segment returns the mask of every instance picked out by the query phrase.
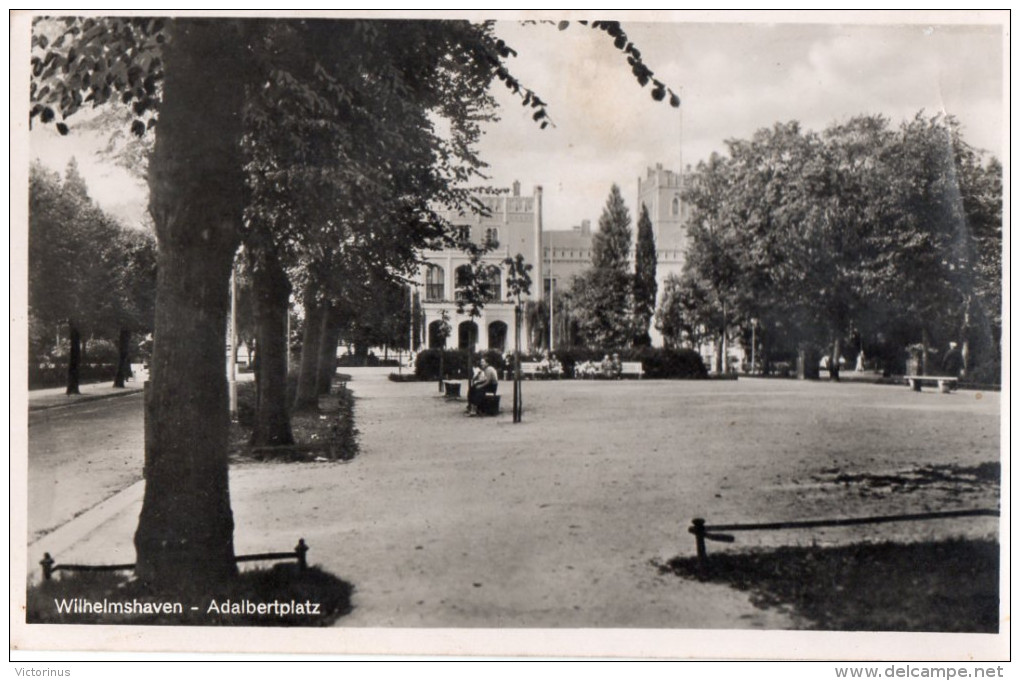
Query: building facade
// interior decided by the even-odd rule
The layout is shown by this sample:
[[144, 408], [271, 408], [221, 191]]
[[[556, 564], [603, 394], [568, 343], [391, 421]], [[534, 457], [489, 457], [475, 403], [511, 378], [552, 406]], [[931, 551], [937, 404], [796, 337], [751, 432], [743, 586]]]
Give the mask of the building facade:
[[[462, 272], [470, 266], [470, 256], [460, 249], [452, 248], [427, 252], [416, 281], [423, 317], [423, 347], [469, 348], [505, 351], [512, 349], [514, 336], [514, 305], [507, 297], [507, 270], [503, 261], [520, 253], [531, 266], [531, 298], [553, 300], [570, 285], [572, 278], [591, 266], [593, 231], [588, 219], [570, 229], [544, 230], [542, 210], [543, 193], [541, 186], [535, 186], [530, 196], [522, 196], [520, 183], [515, 181], [509, 194], [479, 196], [490, 215], [445, 213], [446, 219], [476, 244], [490, 236], [500, 245], [482, 259], [500, 268], [499, 282], [494, 282], [494, 294], [476, 319], [457, 311], [456, 293]], [[682, 175], [657, 164], [637, 179], [637, 210], [632, 212], [632, 228], [635, 234], [641, 206], [647, 207], [652, 224], [656, 247], [657, 309], [669, 275], [681, 275], [686, 249], [686, 223], [688, 212], [682, 197]], [[698, 349], [710, 367], [715, 348], [710, 344]], [[654, 346], [661, 346], [664, 340], [652, 322], [649, 332]], [[439, 338], [444, 313], [450, 328], [450, 336], [442, 343]], [[530, 351], [526, 329], [522, 329], [523, 350]]]
[[[532, 268], [532, 298], [541, 297], [541, 291], [536, 289], [536, 283], [542, 281], [542, 187], [536, 186], [530, 196], [521, 196], [520, 183], [515, 181], [511, 193], [478, 197], [486, 207], [488, 215], [448, 212], [443, 216], [466, 238], [479, 245], [489, 238], [497, 242], [499, 246], [483, 257], [483, 262], [498, 267], [500, 274], [493, 282], [493, 295], [481, 311], [481, 317], [471, 318], [466, 309], [462, 312], [457, 311], [457, 288], [471, 266], [469, 254], [455, 247], [427, 252], [415, 282], [422, 308], [423, 346], [431, 348], [470, 348], [504, 351], [512, 349], [514, 336], [514, 303], [507, 298], [507, 269], [503, 260], [521, 253]], [[451, 335], [443, 341], [440, 330], [445, 314]]]

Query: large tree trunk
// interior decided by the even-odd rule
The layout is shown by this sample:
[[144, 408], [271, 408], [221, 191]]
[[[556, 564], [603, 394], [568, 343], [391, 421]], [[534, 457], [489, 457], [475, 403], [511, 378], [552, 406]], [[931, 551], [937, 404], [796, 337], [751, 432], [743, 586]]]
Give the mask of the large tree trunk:
[[309, 286], [306, 290], [304, 299], [305, 315], [298, 380], [294, 406], [296, 410], [315, 410], [318, 406], [318, 377], [319, 347], [321, 332], [322, 319], [324, 308], [322, 304], [316, 300], [313, 289]]
[[82, 354], [82, 346], [80, 333], [75, 323], [72, 320], [69, 324], [69, 350], [66, 395], [75, 395], [80, 394], [80, 373]]
[[329, 395], [332, 385], [332, 380], [336, 373], [337, 363], [337, 349], [340, 333], [339, 310], [331, 304], [324, 307], [321, 322], [319, 345], [319, 353], [317, 365], [317, 395]]
[[721, 374], [723, 370], [724, 355], [725, 351], [724, 344], [724, 333], [716, 336], [713, 359], [714, 368], [715, 374]]
[[127, 329], [121, 329], [119, 334], [118, 345], [118, 361], [117, 370], [114, 381], [113, 387], [118, 388], [125, 388], [125, 383], [128, 377], [132, 375], [130, 363], [130, 347], [131, 331]]
[[287, 320], [291, 287], [288, 277], [276, 257], [269, 254], [259, 256], [252, 275], [257, 334], [258, 361], [256, 371], [257, 397], [256, 415], [252, 438], [252, 446], [290, 445], [294, 443], [287, 401]]
[[229, 418], [225, 362], [229, 278], [244, 208], [244, 176], [240, 144], [246, 67], [252, 62], [238, 22], [226, 20], [178, 19], [164, 53], [165, 74], [163, 104], [149, 170], [150, 204], [158, 241], [156, 307], [151, 382], [146, 397], [145, 494], [135, 538], [137, 578], [164, 590], [219, 584], [236, 575], [233, 541], [234, 526], [229, 496], [227, 454]]
[[921, 367], [921, 373], [924, 375], [930, 375], [928, 370], [929, 356], [928, 350], [930, 342], [927, 329], [926, 327], [922, 327], [922, 344]]
[[829, 372], [830, 380], [836, 381], [840, 381], [840, 369], [841, 345], [841, 338], [837, 335], [833, 342], [832, 351], [829, 364]]

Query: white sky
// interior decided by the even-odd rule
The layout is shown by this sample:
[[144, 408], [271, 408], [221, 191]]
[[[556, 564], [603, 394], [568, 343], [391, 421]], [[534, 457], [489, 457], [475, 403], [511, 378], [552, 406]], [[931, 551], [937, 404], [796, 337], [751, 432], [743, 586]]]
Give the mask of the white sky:
[[650, 87], [640, 89], [622, 55], [602, 32], [574, 24], [562, 33], [553, 25], [500, 25], [499, 34], [520, 53], [511, 70], [546, 101], [557, 128], [541, 131], [510, 95], [498, 95], [506, 104], [499, 127], [491, 130], [482, 148], [495, 185], [508, 185], [517, 177], [526, 188], [543, 184], [546, 229], [566, 229], [586, 218], [596, 223], [613, 182], [618, 183], [636, 220], [637, 177], [658, 162], [674, 171], [708, 157], [713, 151], [724, 152], [726, 138], [745, 138], [775, 122], [797, 120], [807, 129], [818, 130], [858, 114], [885, 114], [894, 125], [920, 111], [951, 113], [963, 123], [965, 139], [1003, 159], [1003, 43], [1001, 26], [915, 25], [911, 26], [630, 23], [623, 27], [657, 77], [675, 90], [682, 88], [682, 112], [650, 97]]
[[[1003, 158], [1005, 124], [1002, 25], [901, 24], [897, 25], [722, 23], [743, 18], [739, 14], [715, 15], [712, 23], [623, 22], [623, 27], [657, 77], [676, 90], [682, 89], [682, 112], [650, 97], [650, 87], [639, 88], [622, 54], [603, 33], [574, 23], [562, 33], [555, 25], [500, 22], [497, 31], [520, 55], [510, 62], [511, 71], [545, 100], [556, 126], [541, 131], [526, 108], [497, 84], [495, 94], [503, 106], [500, 122], [489, 128], [481, 146], [482, 157], [490, 163], [491, 185], [508, 187], [517, 178], [528, 195], [534, 185], [544, 185], [545, 229], [567, 229], [586, 218], [596, 223], [612, 183], [619, 183], [633, 217], [636, 209], [636, 178], [657, 162], [675, 171], [682, 163], [693, 165], [715, 151], [724, 152], [727, 138], [743, 138], [778, 121], [798, 120], [806, 129], [817, 130], [857, 114], [884, 114], [896, 124], [922, 110], [951, 113], [962, 121], [966, 140]], [[62, 139], [48, 126], [36, 125], [30, 137], [31, 154], [60, 172], [74, 154], [97, 202], [130, 222], [137, 222], [146, 207], [145, 182], [103, 162], [93, 152], [103, 141], [77, 132]], [[920, 15], [897, 15], [896, 19], [917, 21]]]

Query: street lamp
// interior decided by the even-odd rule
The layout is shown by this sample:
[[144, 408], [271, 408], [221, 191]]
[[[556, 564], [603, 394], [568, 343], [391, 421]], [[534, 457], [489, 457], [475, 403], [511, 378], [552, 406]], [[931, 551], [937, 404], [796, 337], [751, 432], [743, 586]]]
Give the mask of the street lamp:
[[756, 328], [758, 324], [758, 318], [751, 318], [752, 330], [751, 362], [750, 371], [752, 375], [755, 373], [756, 360], [755, 362], [756, 354]]
[[236, 365], [237, 323], [236, 311], [237, 303], [236, 276], [236, 267], [231, 270], [230, 287], [230, 320], [228, 358], [229, 411], [232, 418], [236, 418], [238, 410], [237, 401]]
[[554, 249], [552, 241], [552, 235], [550, 231], [549, 236], [549, 248], [550, 256], [549, 273], [550, 285], [549, 308], [549, 352], [551, 357], [554, 348], [554, 295], [555, 283], [553, 267], [554, 261]]

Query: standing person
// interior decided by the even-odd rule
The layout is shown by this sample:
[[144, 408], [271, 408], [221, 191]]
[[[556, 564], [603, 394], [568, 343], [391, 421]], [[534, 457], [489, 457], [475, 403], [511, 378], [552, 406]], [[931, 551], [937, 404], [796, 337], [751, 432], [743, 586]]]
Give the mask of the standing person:
[[612, 378], [617, 379], [622, 376], [622, 363], [620, 357], [618, 353], [614, 353], [612, 356], [611, 370], [612, 372]]
[[958, 377], [963, 367], [963, 359], [961, 351], [958, 348], [956, 342], [950, 342], [949, 347], [942, 360], [942, 369], [946, 376]]
[[473, 364], [471, 371], [471, 376], [468, 383], [467, 404], [465, 411], [469, 416], [476, 401], [475, 394], [476, 389], [475, 386], [483, 380], [483, 374], [482, 370], [478, 364]]
[[468, 395], [468, 416], [477, 416], [484, 396], [486, 394], [496, 394], [498, 385], [498, 375], [494, 367], [491, 366], [484, 357], [480, 361], [480, 370], [472, 379]]

